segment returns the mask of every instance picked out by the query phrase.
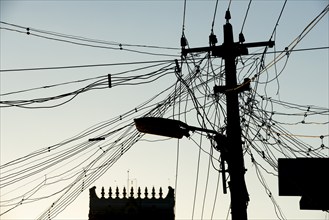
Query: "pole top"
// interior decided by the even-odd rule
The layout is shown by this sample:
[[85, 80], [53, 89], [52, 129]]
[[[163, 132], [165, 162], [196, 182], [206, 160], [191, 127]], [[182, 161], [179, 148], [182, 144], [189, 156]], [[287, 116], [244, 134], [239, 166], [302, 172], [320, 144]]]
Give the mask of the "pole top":
[[229, 10], [227, 10], [225, 14], [225, 17], [227, 24], [231, 18], [231, 15]]

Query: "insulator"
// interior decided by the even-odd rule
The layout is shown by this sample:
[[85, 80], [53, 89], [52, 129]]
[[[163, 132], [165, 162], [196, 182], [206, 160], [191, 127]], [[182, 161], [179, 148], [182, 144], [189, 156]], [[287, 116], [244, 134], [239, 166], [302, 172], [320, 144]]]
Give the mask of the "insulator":
[[231, 19], [231, 15], [229, 10], [227, 10], [225, 14], [225, 18], [227, 21]]
[[187, 41], [185, 37], [183, 35], [181, 38], [181, 47], [183, 47], [183, 48], [187, 46]]
[[245, 39], [243, 33], [240, 33], [239, 36], [239, 42], [241, 43], [245, 42]]
[[215, 36], [212, 32], [209, 36], [209, 42], [210, 46], [215, 46], [218, 41], [216, 35]]
[[108, 74], [108, 87], [111, 88], [112, 87], [111, 74]]

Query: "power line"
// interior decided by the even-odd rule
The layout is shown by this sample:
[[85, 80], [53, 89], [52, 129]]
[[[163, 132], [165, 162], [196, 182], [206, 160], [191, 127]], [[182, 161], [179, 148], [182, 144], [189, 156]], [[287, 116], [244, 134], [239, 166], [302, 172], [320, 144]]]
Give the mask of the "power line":
[[244, 32], [243, 31], [244, 26], [249, 12], [250, 7], [252, 0], [250, 0], [248, 4], [247, 10], [244, 18], [240, 33]]
[[[322, 46], [324, 47], [319, 47], [305, 48], [297, 49], [287, 50], [287, 49], [279, 51], [266, 51], [265, 54], [269, 54], [284, 53], [286, 52], [288, 54], [292, 52], [298, 52], [309, 51], [322, 50], [329, 49], [329, 46]], [[265, 53], [249, 53], [251, 54], [247, 54], [250, 55], [261, 55]]]
[[228, 7], [227, 11], [228, 10], [229, 12], [230, 8], [231, 5], [232, 1], [232, 0], [229, 0]]
[[184, 36], [185, 26], [186, 12], [186, 0], [184, 0], [183, 10], [183, 14], [182, 29], [182, 36]]
[[[119, 49], [123, 47], [123, 46], [128, 47], [138, 47], [145, 48], [158, 49], [175, 50], [179, 50], [179, 48], [170, 47], [166, 47], [151, 45], [133, 44], [114, 42], [116, 41], [108, 41], [83, 37], [74, 35], [70, 35], [51, 31], [38, 29], [29, 27], [25, 27], [20, 25], [14, 24], [7, 22], [0, 21], [0, 24], [2, 24], [10, 26], [21, 29], [21, 31], [19, 30], [5, 28], [1, 28], [4, 29], [14, 31], [30, 35], [32, 31], [43, 34], [50, 35], [58, 37], [87, 42], [91, 43], [95, 43], [108, 45], [117, 46], [117, 48], [107, 48], [110, 49]], [[43, 37], [43, 36], [38, 35], [38, 36]], [[56, 40], [55, 37], [54, 40]]]
[[287, 1], [288, 0], [285, 0], [285, 1], [282, 7], [278, 18], [272, 33], [270, 38], [271, 40], [273, 36], [276, 31], [276, 29], [279, 24], [279, 22], [280, 20], [286, 5]]
[[[6, 96], [21, 93], [37, 90], [44, 89], [49, 89], [55, 87], [67, 85], [69, 84], [80, 83], [96, 79], [106, 79], [111, 86], [123, 85], [127, 85], [124, 83], [133, 80], [144, 80], [149, 78], [153, 75], [157, 75], [163, 71], [161, 70], [170, 70], [168, 69], [171, 64], [170, 63], [168, 67], [163, 67], [154, 72], [133, 76], [123, 76], [117, 77], [121, 75], [128, 73], [136, 72], [141, 70], [145, 70], [151, 68], [157, 67], [164, 64], [161, 64], [163, 63], [157, 64], [153, 65], [125, 71], [117, 73], [112, 73], [112, 74], [95, 77], [77, 80], [66, 82], [49, 85], [42, 86], [33, 88], [27, 89], [11, 92], [0, 94], [0, 96]], [[134, 82], [136, 83], [131, 83], [131, 85], [137, 85], [138, 83]], [[141, 83], [145, 83], [148, 81], [143, 81], [145, 82], [139, 82]], [[110, 80], [111, 82], [108, 81]]]
[[[112, 158], [104, 158], [105, 165], [104, 163], [92, 170], [91, 167], [85, 167], [87, 171], [87, 177], [79, 176], [78, 180], [73, 182], [68, 186], [65, 189], [62, 196], [55, 202], [50, 207], [41, 217], [47, 218], [48, 214], [51, 216], [55, 216], [69, 204], [81, 193], [81, 189], [78, 184], [82, 179], [84, 182], [84, 187], [88, 187], [92, 183], [108, 169], [118, 158], [117, 156], [121, 155], [129, 149], [123, 148], [124, 140], [128, 140], [126, 143], [131, 146], [136, 142], [140, 136], [138, 133], [134, 132], [133, 137], [126, 133], [122, 133], [124, 134], [113, 142], [112, 143], [118, 147], [118, 151], [116, 151], [116, 157], [111, 159]], [[154, 109], [148, 107], [146, 114], [150, 114], [156, 116], [162, 116], [161, 111], [154, 111], [152, 110], [162, 109], [166, 110], [173, 103], [169, 102], [165, 105], [156, 105]], [[130, 124], [129, 127], [132, 128], [131, 118], [134, 115], [130, 115], [128, 120]], [[104, 157], [102, 156], [107, 154], [103, 152], [97, 160], [101, 159]], [[136, 107], [136, 112], [134, 109], [131, 113], [139, 114]], [[110, 125], [108, 122], [106, 126], [100, 125], [103, 129]], [[23, 160], [17, 161], [25, 163], [29, 161]], [[169, 95], [168, 100], [174, 100]], [[24, 199], [22, 203], [28, 203]], [[91, 164], [97, 165], [96, 161]], [[45, 153], [48, 152], [46, 147]], [[54, 151], [53, 147], [50, 152]], [[119, 122], [118, 117], [116, 122]], [[140, 109], [142, 106], [137, 107]], [[95, 176], [96, 172], [98, 177]], [[109, 137], [103, 135], [103, 137]], [[65, 157], [68, 159], [71, 157]], [[16, 206], [14, 203], [14, 209]], [[60, 157], [62, 159], [66, 158]], [[148, 103], [146, 102], [144, 105]], [[121, 122], [121, 115], [120, 120]], [[0, 177], [3, 178], [3, 176]], [[61, 178], [61, 176], [58, 177]]]
[[[37, 169], [41, 170], [50, 162], [47, 153], [52, 153], [55, 148], [65, 146], [88, 136], [99, 136], [110, 138], [112, 134], [120, 135], [110, 141], [106, 138], [107, 144], [102, 144], [101, 148], [90, 143], [82, 143], [64, 150], [61, 154], [52, 155], [51, 165], [55, 167], [57, 160], [61, 163], [70, 159], [75, 162], [70, 156], [76, 153], [95, 156], [86, 164], [75, 164], [75, 169], [70, 183], [60, 190], [62, 194], [60, 198], [50, 205], [40, 218], [46, 219], [55, 216], [67, 206], [85, 189], [108, 170], [111, 166], [141, 138], [139, 134], [134, 131], [131, 122], [131, 118], [142, 115], [165, 117], [175, 105], [181, 105], [186, 99], [185, 111], [178, 111], [178, 117], [186, 115], [191, 111], [195, 111], [197, 116], [204, 114], [207, 119], [199, 123], [203, 126], [220, 128], [221, 126], [225, 127], [225, 109], [212, 109], [213, 103], [220, 105], [224, 98], [219, 96], [215, 97], [207, 84], [213, 81], [216, 77], [223, 81], [223, 76], [213, 70], [214, 79], [202, 78], [208, 76], [212, 70], [202, 67], [201, 62], [192, 67], [188, 66], [189, 72], [184, 76], [179, 76], [178, 81], [184, 86], [176, 88], [174, 83], [170, 88], [170, 94], [160, 101], [155, 100], [159, 94], [141, 104], [134, 109], [89, 129], [67, 141], [50, 148], [44, 148], [33, 155], [41, 155], [43, 160], [37, 166], [29, 167], [28, 171], [33, 173]], [[281, 121], [277, 117], [282, 113], [273, 111], [273, 103], [296, 111], [286, 116], [299, 116], [304, 115], [309, 106], [295, 104], [271, 99], [266, 95], [262, 96], [257, 93], [255, 89], [241, 96], [242, 103], [240, 107], [241, 115], [241, 121], [245, 120], [249, 121], [244, 126], [244, 136], [250, 146], [246, 147], [248, 152], [255, 152], [275, 170], [277, 158], [281, 156], [288, 157], [305, 155], [312, 146], [299, 141], [296, 136], [285, 130], [284, 124], [288, 117]], [[7, 184], [24, 181], [24, 172], [17, 167], [16, 178]], [[24, 204], [30, 201], [24, 199], [24, 195], [29, 195], [28, 191], [17, 199], [15, 197], [15, 203], [11, 203], [13, 208], [19, 207], [20, 201]], [[323, 111], [328, 112], [327, 108], [311, 107], [312, 115], [323, 115]], [[210, 122], [212, 110], [217, 115], [223, 115], [223, 120], [218, 120], [218, 123]], [[309, 152], [311, 156], [325, 155], [321, 149], [313, 149]], [[27, 164], [31, 155], [8, 165], [18, 165], [23, 162]], [[135, 79], [132, 75], [119, 82], [124, 83]], [[114, 130], [113, 126], [117, 126], [123, 123], [124, 130]], [[256, 72], [260, 64], [251, 59], [247, 61], [256, 66]], [[63, 175], [67, 177], [67, 172], [58, 176], [56, 183], [63, 179]], [[29, 198], [31, 202], [41, 200], [42, 197]], [[82, 170], [77, 169], [82, 166], [86, 166], [85, 177]], [[176, 175], [177, 175], [179, 147], [177, 153]], [[267, 190], [266, 183], [261, 175], [261, 180]], [[51, 179], [48, 172], [45, 181]], [[259, 80], [255, 79], [255, 84], [259, 85]], [[279, 138], [277, 134], [286, 134]], [[37, 157], [33, 157], [34, 161], [39, 161]], [[208, 64], [213, 61], [208, 58]], [[246, 70], [247, 64], [241, 70]], [[188, 109], [188, 102], [192, 102]], [[261, 168], [269, 173], [265, 167]], [[273, 204], [278, 207], [276, 203], [272, 200]], [[327, 46], [320, 49], [328, 49]], [[201, 98], [196, 94], [202, 94]], [[209, 102], [201, 102], [209, 99]], [[201, 150], [201, 146], [195, 142]], [[251, 74], [248, 70], [246, 75]], [[35, 192], [40, 189], [34, 188]], [[288, 50], [290, 52], [299, 50]], [[87, 148], [91, 150], [86, 153]], [[149, 77], [149, 74], [142, 77]], [[309, 48], [300, 50], [310, 50]], [[322, 137], [314, 135], [312, 137]], [[98, 153], [102, 153], [97, 158]], [[80, 183], [84, 183], [82, 188]], [[265, 84], [270, 83], [266, 80]], [[55, 157], [60, 155], [64, 157]]]
[[[167, 64], [167, 65], [149, 73], [134, 76], [120, 77], [116, 76], [122, 74], [122, 73], [113, 74], [115, 77], [108, 76], [96, 77], [98, 78], [102, 78], [88, 85], [77, 90], [59, 95], [41, 98], [30, 99], [24, 100], [12, 100], [0, 101], [0, 107], [10, 107], [33, 108], [51, 108], [60, 106], [74, 99], [78, 95], [85, 92], [96, 89], [104, 89], [111, 88], [116, 86], [137, 85], [143, 84], [150, 83], [157, 80], [162, 77], [169, 74], [173, 71], [172, 63]], [[52, 101], [65, 98], [71, 96], [71, 98], [61, 103], [53, 105], [43, 106], [29, 106], [35, 104], [39, 104], [45, 102]], [[69, 84], [67, 83], [62, 83], [49, 86], [36, 88], [25, 90], [18, 91], [4, 94], [2, 96], [6, 95], [19, 93], [34, 90], [44, 88], [42, 89]], [[158, 65], [152, 65], [148, 67], [139, 68], [134, 70], [126, 71], [124, 72], [131, 72], [139, 70], [144, 70], [148, 68], [160, 66]]]
[[[156, 60], [152, 61], [144, 61], [136, 62], [118, 63], [98, 64], [77, 65], [69, 66], [64, 66], [44, 67], [35, 67], [29, 68], [9, 69], [0, 69], [0, 72], [12, 72], [29, 71], [50, 70], [68, 69], [79, 68], [101, 67], [108, 66], [132, 65], [143, 64], [154, 63], [171, 62], [174, 60]], [[324, 47], [319, 47], [305, 48], [288, 50], [274, 51], [268, 51], [264, 54], [282, 53], [289, 52], [289, 53], [294, 52], [311, 51], [329, 49], [329, 46], [322, 46]], [[257, 55], [261, 55], [265, 53], [250, 53], [252, 54], [247, 54], [252, 56]]]
[[[104, 49], [119, 50], [131, 52], [148, 55], [157, 56], [161, 56], [176, 57], [179, 55], [171, 54], [167, 54], [150, 52], [125, 48], [123, 44], [121, 44], [113, 45], [113, 43], [95, 42], [98, 44], [105, 44], [105, 46], [101, 45], [97, 45], [88, 43], [84, 43], [85, 41], [90, 42], [90, 40], [80, 39], [79, 38], [77, 43], [77, 41], [72, 41], [72, 39], [68, 37], [68, 41], [66, 36], [64, 39], [60, 38], [56, 38], [51, 36], [46, 36], [38, 34], [32, 33], [30, 28], [27, 28], [27, 35], [42, 38], [49, 40], [52, 40], [82, 46]], [[140, 47], [152, 49], [167, 49], [174, 50], [173, 48], [169, 48], [153, 46], [141, 45], [137, 45], [125, 44], [126, 48], [127, 46], [136, 47], [136, 46]], [[0, 27], [0, 29], [4, 30], [17, 32], [22, 34], [26, 34], [26, 32], [9, 28]], [[113, 46], [117, 46], [118, 47], [113, 47]]]
[[213, 30], [215, 22], [217, 12], [218, 4], [218, 0], [216, 0], [216, 2], [213, 18], [211, 28], [211, 33], [213, 33]]
[[115, 66], [132, 65], [145, 64], [158, 63], [162, 63], [173, 62], [173, 60], [154, 60], [152, 61], [147, 61], [129, 62], [117, 63], [97, 64], [77, 65], [68, 66], [64, 66], [44, 67], [36, 67], [28, 68], [10, 69], [6, 69], [0, 70], [0, 72], [10, 72], [29, 71], [49, 70], [69, 69], [78, 68], [103, 67], [106, 66]]

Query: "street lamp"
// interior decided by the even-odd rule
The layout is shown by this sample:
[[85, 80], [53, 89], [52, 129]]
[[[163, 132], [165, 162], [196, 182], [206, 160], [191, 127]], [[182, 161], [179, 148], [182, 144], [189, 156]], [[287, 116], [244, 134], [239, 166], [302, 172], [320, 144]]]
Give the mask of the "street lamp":
[[228, 159], [227, 143], [226, 136], [223, 135], [213, 130], [191, 126], [183, 122], [177, 120], [155, 117], [145, 117], [143, 118], [134, 119], [135, 125], [139, 132], [146, 133], [180, 139], [184, 136], [189, 137], [189, 131], [199, 131], [207, 133], [214, 134], [214, 139], [217, 145], [215, 149], [221, 152], [221, 168], [223, 184], [223, 193], [226, 194], [227, 192], [226, 186], [225, 163], [226, 160], [228, 162], [227, 157]]
[[[143, 118], [134, 119], [137, 130], [141, 132], [146, 133], [181, 139], [184, 136], [189, 137], [189, 131], [199, 131], [214, 134], [214, 139], [216, 142], [216, 150], [220, 151], [221, 163], [221, 167], [223, 186], [223, 193], [226, 194], [227, 193], [226, 184], [226, 172], [230, 173], [230, 183], [229, 185], [231, 197], [231, 214], [233, 220], [247, 220], [247, 206], [246, 202], [249, 201], [249, 197], [244, 178], [244, 174], [245, 170], [240, 166], [236, 166], [236, 152], [232, 148], [228, 148], [228, 145], [232, 145], [236, 142], [232, 139], [230, 144], [227, 136], [221, 134], [213, 130], [206, 129], [187, 125], [186, 123], [177, 120], [154, 117], [145, 117]], [[226, 171], [225, 165], [225, 161], [228, 165], [228, 169]]]
[[177, 120], [155, 117], [146, 117], [142, 118], [134, 119], [135, 125], [138, 131], [151, 134], [159, 135], [168, 137], [181, 139], [184, 136], [189, 137], [189, 131], [198, 131], [215, 134], [215, 135], [219, 135], [219, 133], [213, 130], [206, 129], [187, 125], [186, 123]]

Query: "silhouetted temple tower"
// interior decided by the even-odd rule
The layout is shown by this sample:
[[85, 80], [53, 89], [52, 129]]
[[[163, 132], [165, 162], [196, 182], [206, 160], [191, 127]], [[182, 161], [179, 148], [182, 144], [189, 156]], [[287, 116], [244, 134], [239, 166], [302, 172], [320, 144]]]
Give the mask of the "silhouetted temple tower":
[[135, 219], [152, 220], [175, 220], [174, 210], [175, 202], [174, 194], [174, 190], [172, 187], [168, 187], [168, 191], [167, 196], [163, 198], [162, 188], [160, 188], [159, 192], [157, 197], [153, 186], [151, 193], [151, 197], [149, 197], [149, 193], [146, 187], [142, 197], [141, 189], [139, 187], [136, 195], [134, 195], [134, 190], [132, 187], [128, 196], [124, 186], [122, 195], [121, 198], [118, 187], [116, 188], [115, 193], [112, 192], [112, 188], [110, 187], [108, 192], [108, 196], [106, 199], [105, 196], [104, 187], [102, 187], [101, 194], [101, 198], [98, 197], [96, 193], [96, 187], [89, 188], [90, 198], [89, 220], [131, 220]]

